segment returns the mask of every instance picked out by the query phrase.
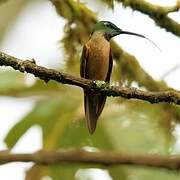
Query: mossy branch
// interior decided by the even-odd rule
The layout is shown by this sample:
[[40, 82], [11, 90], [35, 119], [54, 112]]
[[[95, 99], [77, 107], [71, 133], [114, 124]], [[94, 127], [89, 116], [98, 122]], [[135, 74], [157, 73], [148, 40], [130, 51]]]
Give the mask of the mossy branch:
[[169, 17], [168, 16], [169, 13], [173, 12], [177, 12], [180, 8], [180, 1], [177, 1], [176, 5], [167, 7], [159, 6], [148, 2], [143, 0], [115, 0], [119, 2], [120, 2], [126, 7], [130, 7], [134, 10], [136, 10], [142, 13], [147, 15], [154, 20], [157, 25], [162, 28], [165, 28], [168, 32], [172, 32], [175, 35], [180, 37], [180, 24]]
[[180, 105], [180, 92], [173, 90], [162, 91], [156, 92], [144, 91], [133, 88], [128, 88], [116, 86], [110, 86], [109, 84], [99, 81], [94, 81], [78, 77], [77, 77], [64, 73], [52, 69], [48, 69], [44, 67], [36, 65], [35, 60], [24, 60], [24, 61], [4, 53], [0, 52], [0, 66], [10, 66], [16, 70], [18, 70], [21, 72], [25, 72], [30, 73], [43, 80], [46, 82], [50, 80], [54, 80], [63, 84], [68, 84], [78, 86], [85, 89], [89, 91], [93, 91], [100, 92], [108, 96], [114, 96], [112, 97], [120, 96], [129, 99], [138, 99], [147, 101], [151, 103], [158, 103], [163, 102], [174, 103]]

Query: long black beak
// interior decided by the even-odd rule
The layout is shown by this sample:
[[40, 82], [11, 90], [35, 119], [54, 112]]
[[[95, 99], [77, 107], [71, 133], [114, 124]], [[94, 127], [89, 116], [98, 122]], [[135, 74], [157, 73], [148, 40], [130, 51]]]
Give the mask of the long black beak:
[[161, 50], [154, 42], [143, 35], [131, 32], [127, 31], [122, 31], [124, 30], [119, 29], [119, 34], [125, 34], [137, 36], [143, 38], [144, 38], [150, 42], [155, 46], [161, 51]]
[[120, 34], [127, 34], [137, 36], [143, 38], [147, 38], [143, 35], [139, 34], [127, 31], [122, 31], [121, 29]]

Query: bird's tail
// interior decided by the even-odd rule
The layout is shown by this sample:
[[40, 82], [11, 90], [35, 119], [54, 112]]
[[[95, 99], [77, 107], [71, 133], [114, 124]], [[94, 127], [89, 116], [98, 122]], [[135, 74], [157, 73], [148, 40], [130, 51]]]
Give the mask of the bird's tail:
[[106, 101], [106, 96], [101, 94], [102, 93], [90, 93], [92, 92], [88, 93], [84, 92], [84, 102], [85, 116], [88, 129], [91, 134], [95, 131], [96, 127], [97, 121], [102, 111]]

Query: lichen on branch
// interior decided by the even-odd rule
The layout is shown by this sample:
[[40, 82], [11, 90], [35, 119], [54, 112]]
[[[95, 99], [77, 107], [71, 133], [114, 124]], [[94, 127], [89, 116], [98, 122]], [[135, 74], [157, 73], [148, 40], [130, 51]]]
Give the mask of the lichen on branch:
[[162, 91], [156, 92], [145, 91], [139, 90], [135, 88], [128, 88], [116, 86], [112, 86], [108, 84], [103, 82], [95, 81], [78, 77], [77, 77], [64, 73], [51, 69], [36, 65], [35, 60], [24, 60], [24, 61], [4, 53], [0, 52], [0, 66], [10, 66], [16, 70], [18, 70], [21, 72], [25, 72], [33, 74], [34, 76], [39, 78], [47, 82], [50, 80], [54, 80], [63, 84], [66, 84], [78, 86], [85, 89], [89, 91], [93, 91], [100, 92], [108, 96], [118, 97], [117, 96], [123, 97], [129, 99], [138, 99], [150, 102], [151, 103], [158, 103], [163, 102], [174, 103], [180, 105], [180, 92], [173, 90]]

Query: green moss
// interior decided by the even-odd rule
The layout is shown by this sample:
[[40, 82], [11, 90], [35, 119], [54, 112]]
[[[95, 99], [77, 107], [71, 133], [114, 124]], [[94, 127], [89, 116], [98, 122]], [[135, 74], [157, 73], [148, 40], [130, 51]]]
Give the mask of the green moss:
[[107, 87], [108, 85], [105, 81], [101, 81], [98, 80], [94, 81], [95, 85], [95, 87], [98, 89], [103, 89]]

